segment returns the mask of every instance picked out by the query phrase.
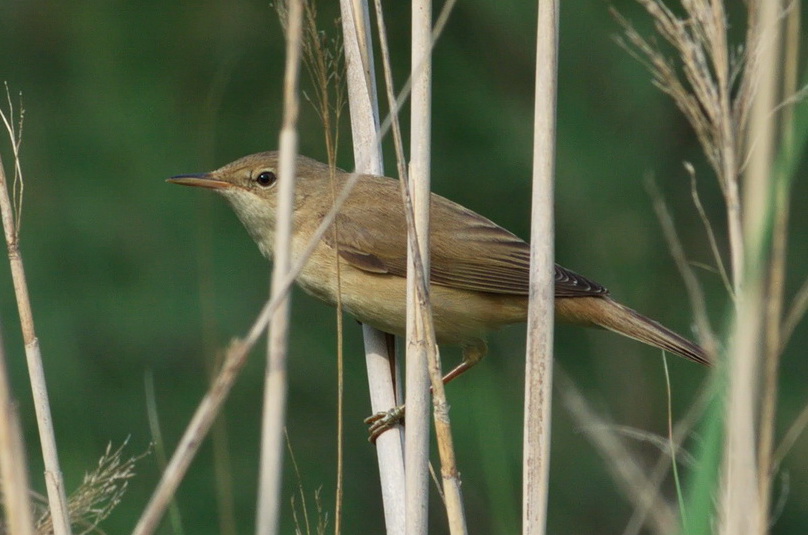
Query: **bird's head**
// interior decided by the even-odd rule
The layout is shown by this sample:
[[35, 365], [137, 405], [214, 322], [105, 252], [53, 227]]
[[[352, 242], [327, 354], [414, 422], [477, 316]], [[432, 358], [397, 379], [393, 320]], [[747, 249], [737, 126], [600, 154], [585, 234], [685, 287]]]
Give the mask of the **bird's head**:
[[[277, 208], [277, 192], [279, 173], [278, 152], [272, 151], [248, 155], [211, 172], [194, 174], [177, 175], [167, 179], [170, 183], [211, 189], [224, 196], [232, 206], [237, 215], [264, 254], [269, 256], [272, 250]], [[317, 195], [321, 185], [325, 187], [328, 183], [328, 166], [300, 155], [296, 161], [296, 173], [295, 210], [311, 194]]]

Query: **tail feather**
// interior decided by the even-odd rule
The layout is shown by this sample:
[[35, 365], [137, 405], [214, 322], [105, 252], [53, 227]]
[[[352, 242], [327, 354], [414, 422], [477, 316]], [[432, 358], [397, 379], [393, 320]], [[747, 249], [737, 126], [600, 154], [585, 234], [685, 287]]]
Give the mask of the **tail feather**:
[[601, 327], [704, 365], [712, 364], [705, 351], [698, 345], [670, 330], [659, 323], [607, 297], [579, 297], [575, 298], [556, 298], [556, 312], [560, 319], [573, 323]]

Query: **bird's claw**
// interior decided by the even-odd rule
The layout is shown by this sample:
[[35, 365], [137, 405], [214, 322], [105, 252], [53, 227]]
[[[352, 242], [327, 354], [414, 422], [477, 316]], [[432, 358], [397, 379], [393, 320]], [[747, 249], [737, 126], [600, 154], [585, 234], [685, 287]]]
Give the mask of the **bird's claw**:
[[369, 441], [374, 444], [378, 438], [383, 433], [397, 425], [403, 424], [405, 410], [403, 405], [392, 408], [391, 410], [375, 413], [364, 420], [365, 424], [369, 425]]

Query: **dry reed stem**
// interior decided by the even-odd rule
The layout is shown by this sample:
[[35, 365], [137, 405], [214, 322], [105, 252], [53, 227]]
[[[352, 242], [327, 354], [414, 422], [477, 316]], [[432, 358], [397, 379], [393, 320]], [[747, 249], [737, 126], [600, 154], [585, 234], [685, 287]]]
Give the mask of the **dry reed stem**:
[[[337, 150], [339, 138], [339, 123], [345, 97], [344, 90], [344, 71], [343, 50], [340, 38], [332, 40], [330, 46], [326, 39], [326, 34], [318, 30], [316, 5], [312, 0], [304, 1], [305, 16], [304, 35], [302, 46], [304, 63], [315, 91], [315, 100], [309, 99], [323, 126], [330, 175], [332, 204], [337, 196], [335, 175]], [[343, 505], [344, 457], [344, 368], [341, 269], [342, 261], [336, 237], [339, 232], [339, 221], [335, 220], [332, 227], [333, 240], [336, 245], [334, 249], [337, 287], [336, 319], [337, 335], [337, 427], [336, 438], [337, 448], [334, 517], [334, 534], [341, 534]], [[275, 4], [284, 30], [286, 31], [287, 10], [285, 1]], [[333, 105], [331, 92], [333, 86]]]
[[283, 122], [279, 138], [279, 178], [278, 203], [273, 260], [271, 299], [280, 299], [279, 305], [270, 320], [268, 328], [268, 357], [265, 377], [260, 469], [256, 529], [256, 534], [264, 535], [278, 533], [280, 520], [284, 443], [284, 433], [288, 385], [286, 363], [288, 355], [288, 337], [291, 297], [289, 291], [282, 286], [282, 277], [289, 272], [291, 264], [292, 221], [294, 206], [294, 187], [298, 144], [297, 123], [299, 112], [299, 100], [298, 89], [303, 31], [303, 0], [289, 0], [286, 39], [286, 61], [284, 80], [284, 101]]
[[369, 18], [367, 2], [362, 0], [340, 0], [348, 89], [348, 100], [350, 112], [356, 171], [360, 173], [368, 173], [378, 175], [384, 175], [381, 147], [382, 134], [380, 129], [374, 64], [369, 32]]
[[[315, 91], [315, 99], [311, 103], [322, 123], [329, 167], [332, 204], [337, 196], [337, 188], [335, 176], [341, 112], [345, 102], [344, 83], [344, 59], [341, 38], [332, 39], [329, 47], [325, 32], [320, 32], [317, 25], [317, 9], [313, 0], [304, 0], [305, 13], [304, 34], [302, 45], [304, 63]], [[341, 270], [342, 261], [337, 238], [339, 231], [339, 221], [335, 220], [332, 227], [336, 273], [337, 302], [336, 308], [337, 348], [337, 469], [335, 487], [334, 528], [335, 535], [340, 533], [342, 524], [344, 466], [344, 382], [343, 321]], [[286, 1], [276, 5], [285, 31], [286, 9]]]
[[[344, 479], [344, 337], [341, 273], [341, 265], [342, 261], [339, 251], [339, 244], [337, 237], [339, 231], [337, 219], [334, 223], [333, 236], [337, 284], [336, 322], [337, 338], [337, 423], [336, 437], [337, 447], [337, 469], [335, 486], [334, 533], [337, 535], [341, 534], [344, 491], [343, 487]], [[335, 175], [336, 167], [336, 154], [329, 156], [330, 160], [329, 164], [332, 204], [337, 196]]]
[[[312, 104], [322, 123], [329, 167], [332, 204], [337, 196], [337, 188], [335, 176], [341, 112], [345, 102], [343, 50], [340, 37], [333, 39], [330, 46], [326, 39], [326, 34], [318, 30], [316, 5], [313, 0], [304, 0], [305, 18], [304, 36], [302, 44], [303, 58], [311, 82], [315, 89], [315, 100]], [[337, 303], [336, 307], [337, 353], [337, 423], [336, 444], [337, 448], [334, 517], [334, 533], [338, 535], [341, 531], [342, 525], [344, 466], [344, 373], [343, 318], [341, 266], [342, 262], [337, 237], [339, 233], [339, 221], [335, 219], [332, 229], [336, 274]], [[286, 6], [285, 2], [278, 5], [282, 21], [287, 19], [280, 10], [280, 6]], [[333, 104], [331, 91], [333, 86]]]
[[[423, 231], [415, 231], [415, 215], [412, 201], [413, 195], [405, 165], [402, 136], [398, 119], [399, 103], [395, 98], [386, 28], [380, 1], [376, 0], [375, 4], [382, 54], [386, 89], [390, 111], [390, 120], [396, 152], [402, 198], [408, 229], [408, 252], [411, 256], [413, 269], [408, 271], [414, 275], [412, 284], [408, 284], [408, 292], [415, 294], [417, 315], [413, 318], [408, 315], [408, 324], [415, 324], [416, 338], [424, 341], [416, 344], [415, 351], [425, 351], [429, 379], [432, 384], [434, 417], [443, 484], [441, 491], [449, 522], [450, 533], [466, 533], [467, 529], [462, 502], [461, 485], [456, 463], [452, 437], [439, 354], [435, 338], [431, 308], [428, 302], [428, 287], [426, 281], [426, 270], [422, 268], [423, 251], [426, 244], [422, 241]], [[414, 51], [410, 80], [415, 80], [426, 66]], [[427, 46], [430, 52], [439, 33], [434, 31], [429, 35], [429, 28], [423, 28], [421, 37], [424, 41], [422, 48]], [[408, 527], [408, 532], [423, 532], [413, 521]], [[448, 2], [442, 12], [448, 14], [454, 2]], [[429, 193], [428, 189], [420, 194], [422, 199], [428, 199]], [[411, 421], [409, 401], [407, 401], [408, 421]], [[414, 147], [423, 140], [417, 139], [410, 144]], [[409, 502], [408, 492], [408, 507], [418, 507]], [[408, 378], [408, 396], [411, 383]], [[428, 413], [423, 419], [428, 422]], [[408, 369], [412, 365], [408, 360]], [[412, 136], [417, 136], [413, 130]], [[428, 459], [425, 464], [428, 469]], [[411, 465], [408, 459], [407, 466]]]
[[[370, 27], [367, 1], [340, 0], [340, 5], [348, 87], [348, 98], [351, 120], [355, 164], [357, 172], [383, 175], [381, 148], [381, 137], [372, 47], [370, 45]], [[386, 528], [388, 534], [403, 534], [405, 530], [404, 496], [405, 474], [404, 470], [403, 435], [401, 428], [397, 427], [379, 437], [376, 444]], [[390, 352], [384, 333], [363, 324], [371, 406], [374, 412], [386, 411], [397, 404], [395, 389], [395, 373], [391, 364], [394, 360], [394, 351]]]
[[[19, 220], [15, 221], [15, 210], [9, 197], [8, 188], [3, 162], [0, 157], [0, 211], [7, 247], [15, 295], [17, 303], [35, 409], [38, 428], [45, 469], [45, 479], [49, 504], [54, 520], [54, 535], [69, 535], [71, 530], [63, 479], [59, 463], [43, 365], [38, 338], [37, 339], [22, 258], [19, 248]], [[21, 165], [19, 159], [19, 149], [21, 141], [13, 124], [13, 117], [8, 117], [1, 111], [0, 114], [12, 142], [15, 161], [15, 182], [19, 181], [20, 187], [17, 200], [17, 215], [21, 210], [22, 201], [21, 196], [22, 182]]]
[[[409, 167], [406, 174], [400, 176], [409, 192], [411, 205], [404, 205], [407, 211], [412, 208], [412, 217], [407, 217], [408, 250], [407, 257], [406, 380], [405, 402], [409, 413], [405, 428], [406, 526], [408, 533], [426, 533], [428, 524], [430, 418], [429, 413], [429, 383], [430, 361], [434, 361], [437, 355], [437, 346], [434, 339], [428, 283], [430, 270], [429, 245], [429, 224], [431, 137], [431, 81], [432, 77], [431, 46], [432, 0], [413, 0], [411, 8], [411, 76], [413, 83], [411, 98], [410, 154]], [[389, 52], [385, 57], [385, 74], [389, 71]], [[388, 83], [388, 95], [393, 93]], [[438, 377], [442, 375], [438, 364]]]
[[[427, 371], [432, 388], [435, 429], [441, 463], [442, 491], [451, 533], [466, 533], [467, 530], [449, 417], [440, 361], [432, 320], [432, 311], [428, 301], [429, 291], [426, 274], [428, 270], [423, 265], [425, 251], [428, 255], [428, 240], [424, 241], [423, 220], [419, 223], [420, 229], [416, 230], [416, 216], [412, 199], [419, 195], [422, 202], [427, 203], [430, 194], [428, 184], [421, 184], [421, 191], [416, 193], [410, 183], [404, 161], [404, 152], [400, 126], [398, 120], [399, 101], [395, 98], [386, 29], [381, 2], [376, 0], [376, 11], [392, 130], [397, 159], [401, 191], [408, 232], [408, 252], [412, 268], [408, 273], [408, 351], [418, 353], [418, 361], [412, 363], [408, 356], [407, 405], [408, 417], [428, 426], [428, 415], [411, 414], [411, 385], [416, 382], [409, 377], [414, 367], [417, 374]], [[429, 67], [429, 63], [425, 56], [430, 53], [440, 32], [430, 30], [432, 12], [421, 7], [420, 34], [413, 36], [412, 68], [408, 87], [414, 87], [413, 98], [421, 91], [419, 98], [428, 98], [429, 90], [416, 82]], [[409, 467], [414, 465], [428, 470], [428, 459], [418, 459], [411, 453], [407, 458], [407, 484], [420, 485], [411, 503], [409, 490], [407, 500], [408, 514], [408, 532], [421, 533], [426, 529], [426, 505], [420, 505], [427, 497], [426, 476], [420, 472], [412, 473]], [[412, 151], [428, 149], [429, 133], [422, 131], [428, 122], [428, 110], [421, 109], [417, 119], [412, 117]], [[444, 23], [452, 6], [453, 2], [445, 4], [442, 14]], [[413, 151], [413, 161], [424, 171], [429, 165], [417, 160]], [[419, 17], [413, 6], [413, 28]], [[419, 217], [428, 219], [428, 210], [423, 209]], [[410, 444], [410, 423], [407, 427], [407, 444]], [[415, 299], [417, 308], [413, 312], [412, 299]], [[428, 437], [428, 430], [419, 432]], [[417, 370], [425, 364], [427, 370]], [[418, 107], [414, 100], [413, 111]], [[419, 47], [415, 41], [422, 41]]]
[[[400, 425], [395, 427], [379, 436], [376, 441], [377, 460], [379, 469], [381, 495], [383, 504], [386, 531], [387, 535], [403, 535], [405, 531], [405, 504], [404, 500], [405, 486], [403, 430]], [[363, 325], [364, 346], [368, 373], [370, 401], [372, 409], [376, 412], [386, 411], [400, 403], [396, 396], [396, 385], [401, 385], [400, 377], [394, 378], [391, 372], [389, 359], [394, 350], [387, 341], [394, 340], [392, 336], [371, 327]]]
[[[339, 126], [341, 114], [345, 102], [344, 79], [344, 58], [341, 38], [333, 39], [330, 48], [325, 39], [326, 34], [318, 30], [316, 5], [313, 0], [305, 0], [304, 4], [305, 10], [305, 34], [303, 40], [303, 60], [315, 89], [316, 100], [313, 105], [322, 123], [329, 167], [332, 204], [337, 198], [337, 189], [335, 173], [339, 140]], [[332, 230], [336, 271], [336, 288], [337, 292], [336, 313], [337, 343], [337, 447], [334, 518], [334, 533], [338, 535], [341, 531], [342, 525], [344, 466], [344, 372], [343, 319], [341, 266], [342, 262], [337, 237], [339, 233], [339, 221], [335, 219]], [[333, 86], [333, 104], [331, 92]]]
[[757, 377], [762, 332], [759, 315], [763, 297], [759, 283], [749, 276], [739, 296], [739, 306], [738, 315], [733, 328], [728, 351], [730, 366], [725, 419], [726, 426], [724, 460], [722, 474], [722, 494], [719, 507], [720, 533], [730, 535], [749, 532], [746, 528], [751, 525], [758, 526], [766, 514], [761, 511], [756, 460], [756, 429], [754, 424], [758, 400]]
[[559, 0], [539, 0], [538, 8], [533, 157], [533, 180], [531, 226], [529, 302], [527, 324], [523, 437], [523, 487], [522, 534], [544, 534], [547, 528], [547, 504], [549, 496], [549, 479], [553, 366], [554, 286], [553, 270], [554, 262], [554, 213], [553, 208], [555, 161], [559, 15]]
[[780, 27], [780, 2], [763, 2], [759, 4], [750, 3], [750, 48], [756, 52], [756, 63], [744, 74], [754, 76], [758, 84], [753, 100], [746, 142], [750, 162], [744, 173], [743, 223], [746, 268], [740, 286], [736, 319], [730, 337], [728, 368], [729, 376], [726, 421], [725, 453], [721, 502], [719, 506], [719, 532], [727, 535], [754, 531], [762, 533], [768, 531], [768, 510], [764, 510], [760, 495], [759, 460], [755, 454], [759, 429], [755, 424], [760, 405], [759, 372], [763, 354], [763, 319], [766, 309], [766, 271], [772, 254], [769, 248], [773, 183], [772, 178], [776, 131], [772, 112], [777, 104]]
[[[4, 513], [4, 527], [11, 533], [23, 535], [33, 535], [35, 531], [31, 504], [28, 493], [29, 485], [25, 450], [16, 403], [13, 398], [7, 372], [6, 359], [2, 337], [2, 331], [0, 331], [0, 494], [2, 498]], [[19, 139], [12, 136], [12, 144], [15, 157], [15, 177], [19, 177]], [[16, 222], [15, 235], [19, 232], [21, 200], [21, 193], [13, 197], [19, 200], [14, 218]], [[2, 182], [5, 189], [5, 178], [4, 167], [0, 157], [0, 171], [3, 175]], [[15, 194], [18, 180], [15, 180]]]
[[16, 403], [13, 398], [7, 371], [5, 354], [1, 330], [0, 332], [0, 498], [3, 504], [4, 520], [0, 528], [16, 535], [31, 535], [35, 534], [31, 503], [28, 494], [29, 484], [27, 471], [28, 467]]

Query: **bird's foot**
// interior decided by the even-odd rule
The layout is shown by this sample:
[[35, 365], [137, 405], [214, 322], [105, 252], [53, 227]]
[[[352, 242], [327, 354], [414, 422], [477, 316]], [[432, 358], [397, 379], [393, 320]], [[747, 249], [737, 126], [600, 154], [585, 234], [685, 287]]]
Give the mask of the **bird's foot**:
[[404, 423], [405, 406], [401, 405], [386, 411], [379, 412], [365, 419], [364, 423], [369, 425], [369, 441], [375, 445], [377, 438], [395, 426], [400, 425]]

